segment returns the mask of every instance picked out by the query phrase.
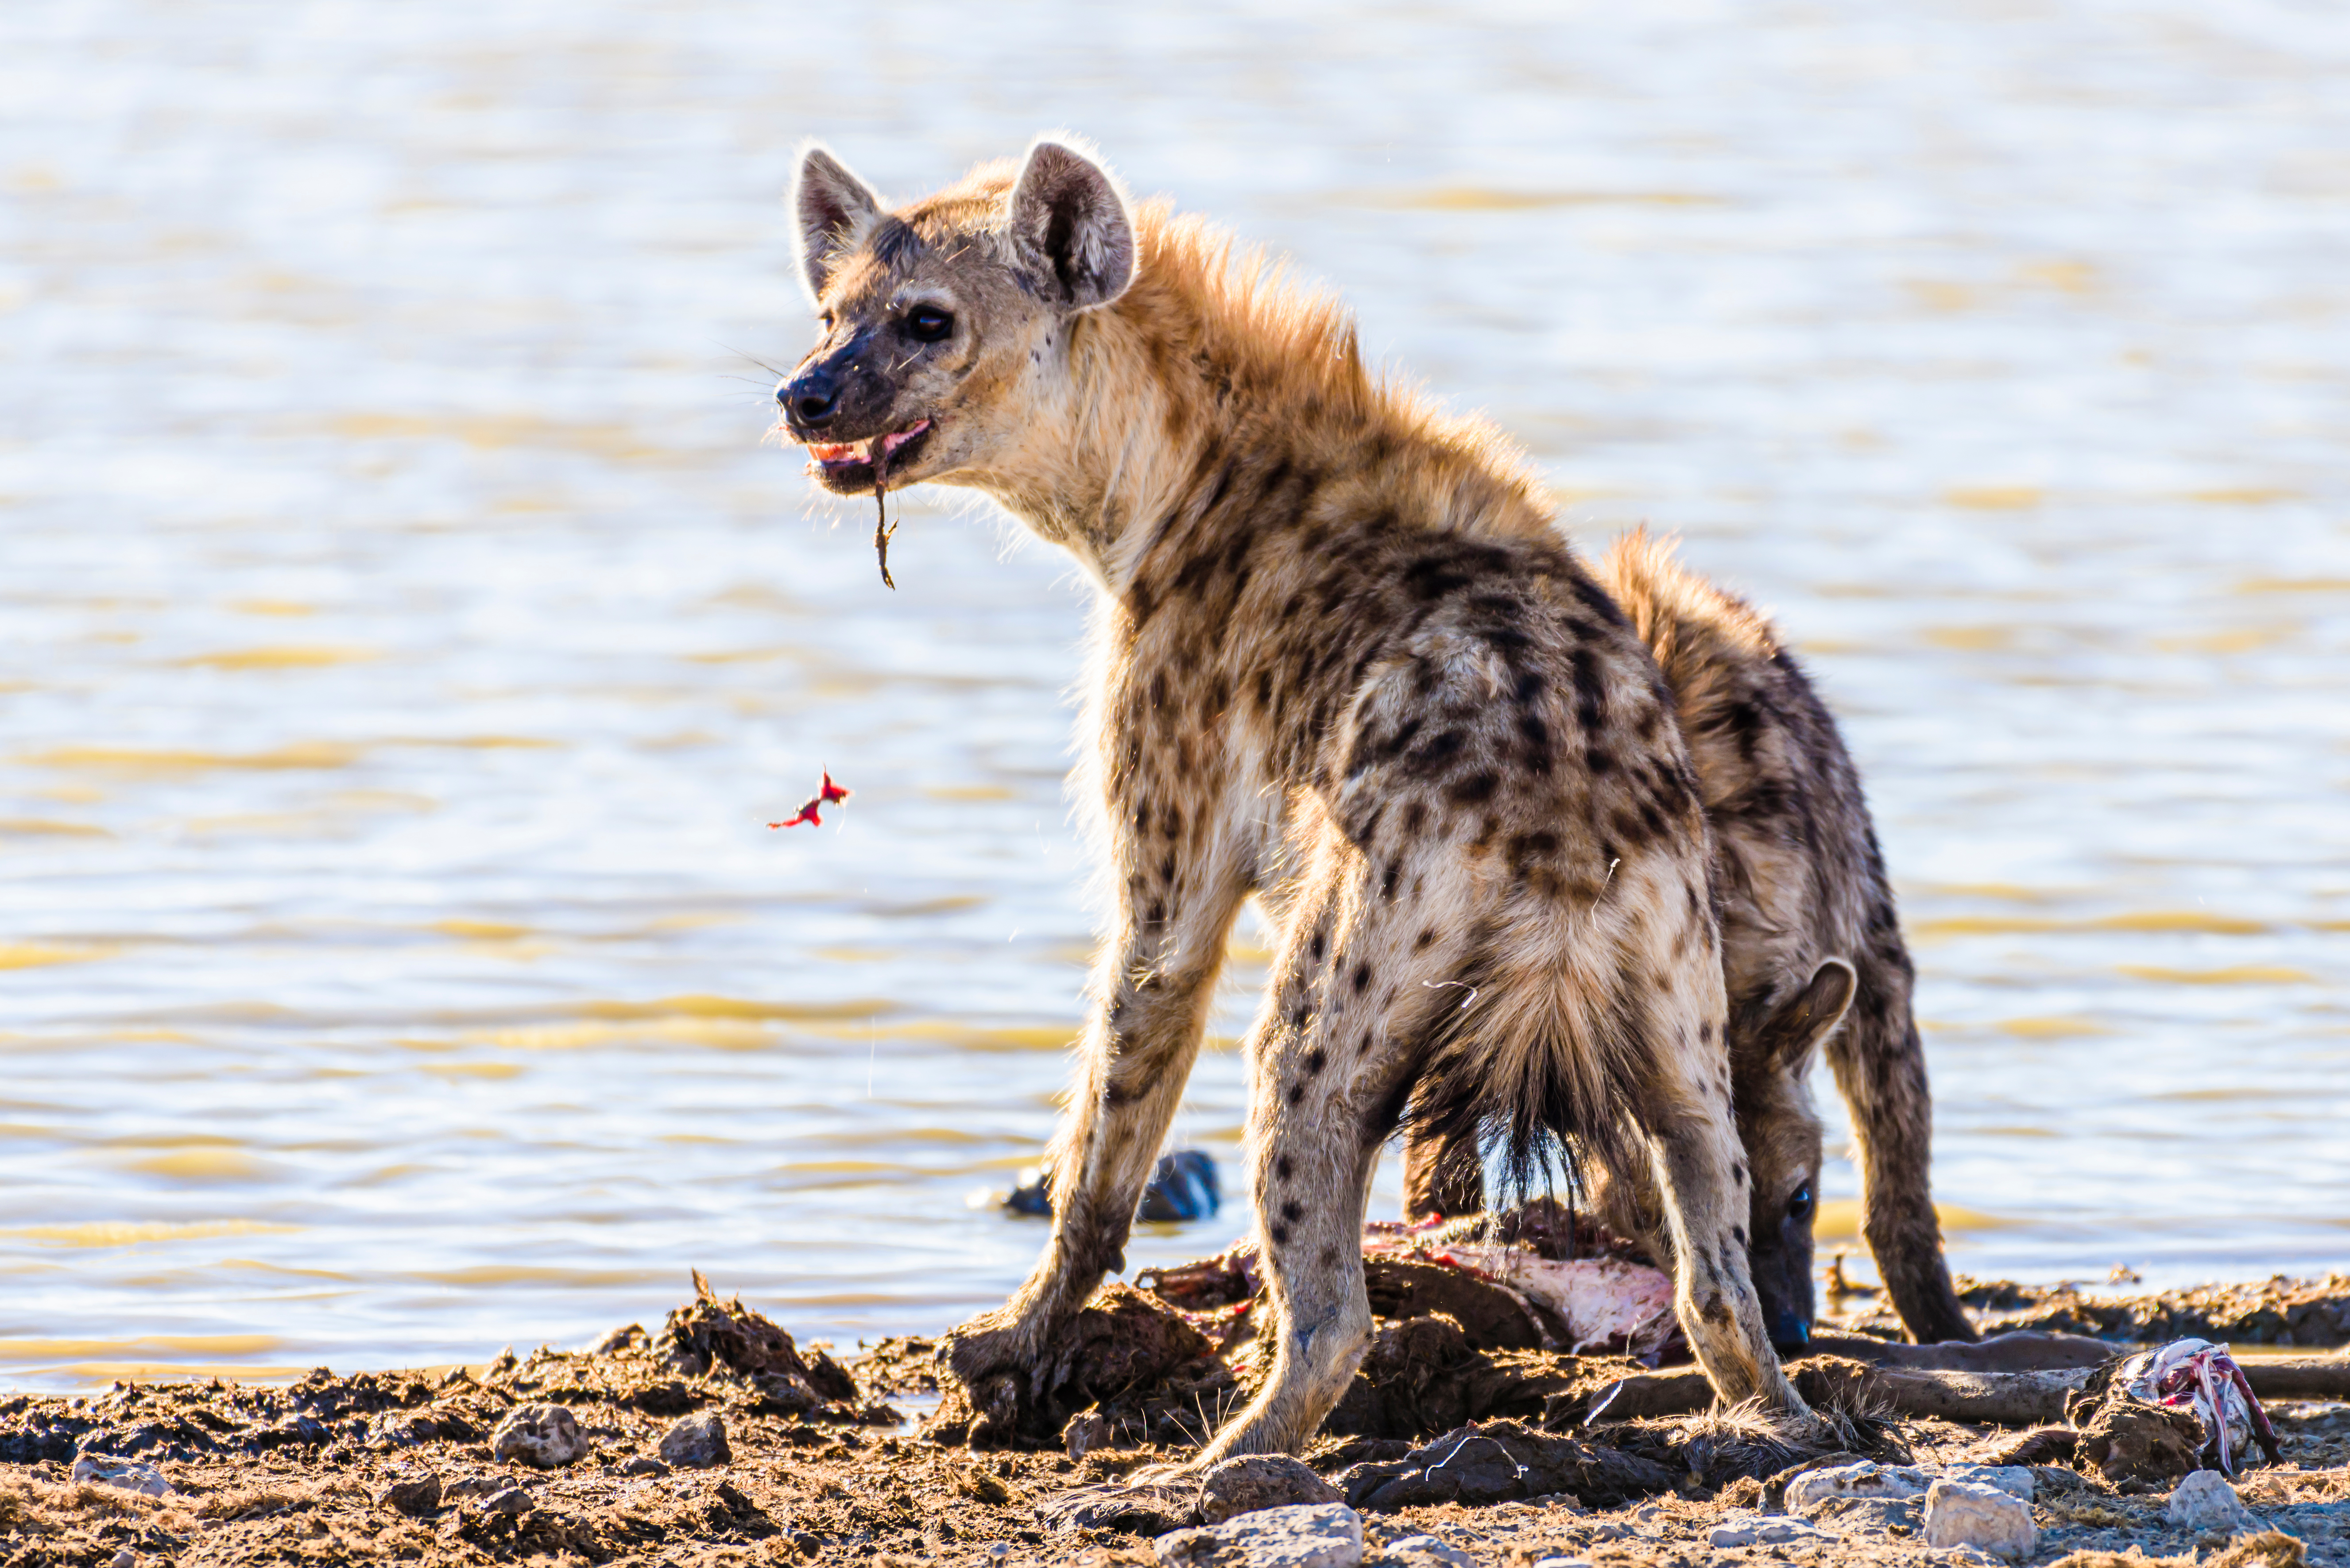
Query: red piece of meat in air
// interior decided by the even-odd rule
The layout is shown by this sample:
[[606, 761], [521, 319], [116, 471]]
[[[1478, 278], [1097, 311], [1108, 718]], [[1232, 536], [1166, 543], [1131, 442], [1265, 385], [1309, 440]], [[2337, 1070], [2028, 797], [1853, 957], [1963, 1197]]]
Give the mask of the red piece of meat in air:
[[785, 820], [767, 824], [771, 829], [789, 827], [806, 822], [813, 826], [821, 826], [819, 808], [844, 801], [854, 792], [835, 783], [825, 770], [818, 794], [804, 803], [795, 815]]

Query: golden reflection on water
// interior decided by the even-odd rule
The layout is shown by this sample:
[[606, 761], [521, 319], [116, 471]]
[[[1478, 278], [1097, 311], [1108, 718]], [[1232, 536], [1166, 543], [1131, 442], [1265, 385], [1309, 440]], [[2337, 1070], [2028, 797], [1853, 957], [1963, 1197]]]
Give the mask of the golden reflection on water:
[[[1937, 1087], [1937, 1194], [1962, 1270], [2093, 1279], [2126, 1262], [2158, 1283], [2341, 1263], [2350, 721], [2350, 266], [2320, 151], [2350, 139], [2350, 81], [2299, 19], [2105, 12], [1544, 16], [1185, 12], [1183, 85], [1164, 94], [1163, 13], [1073, 32], [1056, 11], [967, 18], [895, 0], [882, 26], [741, 5], [359, 10], [273, 54], [237, 7], [105, 0], [55, 26], [0, 14], [23, 104], [0, 130], [0, 178], [19, 219], [0, 269], [11, 421], [0, 451], [0, 1383], [481, 1361], [508, 1342], [575, 1344], [673, 1304], [697, 1265], [816, 1337], [936, 1328], [1003, 1295], [1042, 1238], [988, 1200], [1041, 1154], [1081, 1018], [1092, 858], [1062, 794], [1085, 597], [1064, 562], [935, 497], [907, 495], [891, 595], [873, 580], [866, 513], [826, 506], [770, 446], [769, 375], [807, 340], [779, 198], [797, 139], [821, 133], [886, 189], [911, 192], [1029, 139], [1037, 103], [1100, 140], [1139, 191], [1167, 189], [1344, 286], [1369, 351], [1523, 440], [1579, 541], [1647, 523], [1776, 617], [1846, 722], [1905, 902]], [[1242, 1034], [1272, 951], [1249, 921], [1176, 1134], [1241, 1175]], [[1821, 1236], [1852, 1243], [1858, 1190], [1834, 1102]], [[1243, 1220], [1139, 1231], [1137, 1268], [1222, 1246]], [[767, 831], [828, 770], [858, 793], [817, 830]], [[951, 65], [874, 51], [951, 31]], [[2247, 55], [2196, 43], [2240, 28], [2283, 46]]]

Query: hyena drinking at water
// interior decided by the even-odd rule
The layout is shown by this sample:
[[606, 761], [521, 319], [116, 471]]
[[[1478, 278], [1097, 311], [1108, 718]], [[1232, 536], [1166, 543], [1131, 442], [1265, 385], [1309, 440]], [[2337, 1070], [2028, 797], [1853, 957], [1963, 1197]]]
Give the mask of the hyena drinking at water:
[[1035, 1272], [1007, 1306], [956, 1331], [950, 1363], [994, 1434], [1050, 1419], [1038, 1381], [1056, 1334], [1122, 1252], [1138, 1199], [1191, 1067], [1231, 925], [1243, 898], [1259, 896], [1278, 929], [1273, 977], [1250, 1039], [1252, 1182], [1275, 1321], [1274, 1365], [1257, 1397], [1214, 1437], [1197, 1461], [1300, 1447], [1352, 1377], [1372, 1327], [1358, 1248], [1369, 1173], [1409, 1101], [1434, 1137], [1492, 1128], [1521, 1169], [1555, 1136], [1653, 1192], [1686, 1334], [1718, 1393], [1804, 1414], [1772, 1349], [1748, 1269], [1749, 1173], [1737, 1137], [1704, 805], [1657, 660], [1556, 528], [1549, 499], [1499, 436], [1371, 379], [1342, 312], [1229, 259], [1229, 239], [1157, 203], [1132, 210], [1100, 166], [1051, 140], [895, 212], [822, 150], [806, 155], [795, 196], [804, 265], [823, 337], [777, 395], [821, 484], [843, 495], [929, 481], [974, 487], [1074, 556], [1100, 587], [1087, 758], [1116, 894], [1069, 1114], [1056, 1147], [1054, 1230]]
[[[1858, 779], [1828, 711], [1762, 616], [1679, 567], [1664, 548], [1638, 535], [1617, 541], [1596, 572], [1659, 660], [1671, 691], [1712, 833], [1738, 1126], [1751, 1171], [1750, 1268], [1775, 1346], [1789, 1353], [1807, 1345], [1814, 1312], [1812, 1220], [1823, 1141], [1807, 1080], [1821, 1041], [1851, 1115], [1864, 1176], [1864, 1231], [1895, 1307], [1918, 1341], [1976, 1338], [1950, 1285], [1929, 1189], [1930, 1095], [1909, 998], [1913, 976]], [[1407, 1216], [1474, 1213], [1483, 1203], [1475, 1144], [1413, 1131], [1406, 1145]], [[1633, 1168], [1627, 1179], [1606, 1181], [1598, 1209], [1612, 1229], [1649, 1239], [1661, 1236], [1659, 1205]]]

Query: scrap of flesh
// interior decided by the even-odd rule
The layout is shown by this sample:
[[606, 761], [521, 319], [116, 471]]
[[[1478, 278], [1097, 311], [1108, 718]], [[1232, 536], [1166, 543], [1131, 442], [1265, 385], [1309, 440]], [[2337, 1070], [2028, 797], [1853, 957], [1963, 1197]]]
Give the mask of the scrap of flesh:
[[2234, 1474], [2233, 1456], [2256, 1440], [2272, 1464], [2280, 1451], [2275, 1434], [2243, 1371], [2224, 1347], [2199, 1338], [2183, 1338], [2130, 1358], [2117, 1371], [2115, 1378], [2137, 1397], [2166, 1407], [2189, 1409], [2200, 1420], [2209, 1446], [2215, 1446], [2221, 1472]]
[[818, 793], [802, 805], [795, 815], [785, 820], [767, 823], [771, 829], [791, 827], [804, 822], [813, 826], [821, 826], [820, 807], [845, 801], [853, 792], [847, 788], [836, 784], [827, 771], [822, 774], [822, 780]]
[[1610, 1257], [1550, 1261], [1523, 1248], [1501, 1244], [1439, 1241], [1408, 1228], [1382, 1224], [1366, 1228], [1365, 1256], [1419, 1257], [1463, 1268], [1547, 1309], [1567, 1326], [1572, 1340], [1563, 1347], [1575, 1354], [1598, 1349], [1648, 1360], [1656, 1355], [1678, 1330], [1671, 1277], [1656, 1269]]

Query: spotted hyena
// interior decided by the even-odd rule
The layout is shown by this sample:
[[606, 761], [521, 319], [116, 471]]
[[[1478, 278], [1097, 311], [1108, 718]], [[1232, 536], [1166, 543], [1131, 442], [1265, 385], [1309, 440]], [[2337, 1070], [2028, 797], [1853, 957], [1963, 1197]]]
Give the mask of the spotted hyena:
[[1521, 1168], [1557, 1136], [1653, 1190], [1689, 1342], [1720, 1394], [1804, 1413], [1771, 1346], [1747, 1265], [1750, 1181], [1736, 1127], [1705, 807], [1661, 670], [1637, 629], [1558, 532], [1546, 492], [1490, 426], [1448, 417], [1365, 369], [1347, 316], [1232, 254], [1229, 236], [1157, 203], [1133, 207], [1097, 161], [1051, 139], [894, 211], [823, 150], [806, 154], [794, 201], [821, 338], [776, 395], [820, 484], [843, 495], [929, 481], [975, 488], [1074, 556], [1099, 587], [1084, 760], [1115, 893], [1069, 1112], [1055, 1149], [1055, 1216], [1043, 1259], [1011, 1303], [955, 1332], [949, 1362], [981, 1413], [980, 1435], [1035, 1429], [1053, 1417], [1039, 1382], [1055, 1336], [1122, 1253], [1138, 1199], [1191, 1067], [1233, 918], [1254, 894], [1278, 932], [1267, 995], [1249, 1036], [1251, 1180], [1276, 1321], [1272, 1367], [1256, 1398], [1211, 1438], [1200, 1460], [1301, 1446], [1348, 1383], [1371, 1332], [1358, 1236], [1375, 1158], [1407, 1108], [1437, 1137], [1485, 1127]]
[[[1913, 975], [1859, 781], [1830, 714], [1765, 618], [1679, 566], [1667, 549], [1639, 534], [1617, 541], [1596, 573], [1659, 661], [1670, 688], [1712, 832], [1738, 1125], [1751, 1170], [1750, 1267], [1775, 1345], [1784, 1353], [1806, 1346], [1814, 1314], [1813, 1223], [1823, 1139], [1807, 1080], [1823, 1040], [1859, 1146], [1864, 1180], [1864, 1231], [1902, 1321], [1920, 1342], [1976, 1337], [1950, 1285], [1929, 1189], [1930, 1096], [1910, 998]], [[1472, 1213], [1483, 1201], [1474, 1144], [1412, 1134], [1406, 1146], [1407, 1213]], [[1608, 1182], [1600, 1205], [1617, 1230], [1657, 1237], [1661, 1216], [1634, 1170], [1632, 1179]]]

